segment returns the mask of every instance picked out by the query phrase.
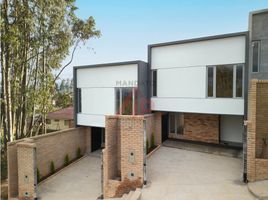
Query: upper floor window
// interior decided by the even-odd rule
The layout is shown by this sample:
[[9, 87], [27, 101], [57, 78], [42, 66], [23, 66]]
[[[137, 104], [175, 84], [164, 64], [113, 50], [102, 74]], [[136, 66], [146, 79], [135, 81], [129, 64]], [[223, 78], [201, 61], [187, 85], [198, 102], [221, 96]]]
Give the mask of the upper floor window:
[[259, 71], [260, 57], [260, 41], [253, 41], [252, 44], [252, 72], [257, 72]]
[[155, 96], [153, 97], [157, 96], [157, 70], [152, 70], [152, 96]]
[[211, 66], [207, 67], [207, 97], [226, 98], [231, 98], [242, 97], [243, 95], [243, 83], [244, 69], [244, 65], [242, 64], [238, 64], [236, 65], [225, 65]]
[[137, 95], [135, 91], [136, 91], [135, 88], [115, 88], [115, 94], [116, 110], [116, 114], [127, 115], [134, 115], [135, 113], [135, 96]]
[[77, 106], [76, 104], [77, 108], [77, 113], [81, 113], [82, 109], [81, 100], [81, 88], [77, 88]]

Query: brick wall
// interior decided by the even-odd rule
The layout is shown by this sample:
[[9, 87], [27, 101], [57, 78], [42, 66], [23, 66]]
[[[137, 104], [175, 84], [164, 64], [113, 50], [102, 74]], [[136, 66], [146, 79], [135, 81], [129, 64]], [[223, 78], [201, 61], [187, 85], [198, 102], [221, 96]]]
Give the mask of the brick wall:
[[169, 133], [169, 137], [172, 138], [182, 139], [189, 140], [206, 142], [211, 143], [219, 143], [219, 115], [202, 114], [184, 113], [184, 132], [183, 134], [179, 134]]
[[[251, 181], [263, 180], [268, 179], [268, 159], [265, 159], [267, 155], [261, 153], [264, 152], [264, 148], [262, 140], [263, 138], [267, 138], [268, 134], [268, 115], [267, 111], [268, 103], [268, 81], [252, 79], [250, 83], [249, 97], [248, 104], [248, 120], [247, 127], [248, 125], [247, 140], [247, 172], [248, 180]], [[261, 156], [263, 158], [257, 158]]]
[[[56, 169], [63, 167], [64, 163], [64, 158], [68, 153], [70, 160], [76, 158], [76, 151], [79, 146], [82, 154], [90, 152], [91, 146], [91, 133], [90, 128], [80, 127], [51, 133], [30, 138], [32, 142], [36, 147], [36, 169], [38, 169], [40, 173], [40, 177], [46, 177], [50, 172], [50, 164], [53, 160]], [[20, 172], [19, 166], [23, 167], [22, 166], [26, 163], [17, 156], [18, 152], [18, 146], [30, 140], [28, 139], [24, 139], [8, 143], [8, 178], [9, 198], [17, 197], [19, 194], [19, 188], [25, 186], [19, 186]]]
[[[128, 191], [129, 187], [133, 187], [131, 180], [133, 184], [137, 185], [137, 181], [139, 182], [138, 186], [143, 184], [144, 140], [144, 126], [145, 116], [121, 116], [117, 115], [115, 116], [106, 116], [106, 127], [105, 142], [106, 140], [105, 148], [103, 151], [103, 189], [105, 198], [116, 197], [116, 196]], [[149, 125], [151, 126], [146, 128], [150, 131], [152, 124]], [[127, 181], [127, 185], [125, 185], [126, 181], [124, 180], [130, 180], [130, 182]], [[124, 188], [124, 191], [121, 189]]]

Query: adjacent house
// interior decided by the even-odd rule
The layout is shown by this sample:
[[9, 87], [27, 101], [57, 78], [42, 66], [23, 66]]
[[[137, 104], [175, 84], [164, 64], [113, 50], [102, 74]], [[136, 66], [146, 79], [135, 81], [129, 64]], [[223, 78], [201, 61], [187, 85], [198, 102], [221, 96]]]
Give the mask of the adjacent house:
[[61, 130], [68, 129], [74, 127], [74, 123], [73, 116], [74, 116], [73, 112], [73, 108], [74, 107], [70, 106], [69, 107], [57, 110], [58, 111], [49, 112], [47, 116], [46, 123], [46, 128], [48, 132], [56, 131]]

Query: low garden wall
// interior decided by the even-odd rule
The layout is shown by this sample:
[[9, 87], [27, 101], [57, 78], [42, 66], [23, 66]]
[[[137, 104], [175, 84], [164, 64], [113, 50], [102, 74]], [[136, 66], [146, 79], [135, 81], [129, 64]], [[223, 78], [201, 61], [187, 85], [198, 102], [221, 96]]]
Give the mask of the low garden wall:
[[[24, 187], [23, 185], [25, 181], [18, 182], [26, 177], [34, 181], [31, 185], [32, 187], [36, 187], [36, 182], [46, 178], [54, 172], [62, 168], [67, 164], [88, 152], [91, 150], [91, 133], [90, 128], [81, 127], [79, 128], [74, 128], [33, 137], [12, 142], [8, 144], [8, 178], [9, 198], [14, 198], [23, 196], [32, 199], [35, 195], [30, 193], [34, 190], [29, 189], [29, 192], [20, 191], [20, 188], [26, 188], [31, 186]], [[33, 168], [34, 174], [27, 175], [29, 168]], [[18, 154], [19, 152], [21, 157], [25, 157], [26, 159], [19, 159]], [[27, 160], [30, 157], [34, 161], [29, 163]], [[37, 177], [27, 177], [34, 175]]]

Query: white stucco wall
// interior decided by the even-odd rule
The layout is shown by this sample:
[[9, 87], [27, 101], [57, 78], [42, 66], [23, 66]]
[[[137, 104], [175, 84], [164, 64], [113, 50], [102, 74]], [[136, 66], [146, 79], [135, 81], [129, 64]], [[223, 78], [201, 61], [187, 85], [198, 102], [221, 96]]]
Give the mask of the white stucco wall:
[[204, 113], [221, 114], [244, 115], [244, 100], [240, 98], [239, 99], [225, 98], [207, 98], [207, 76], [206, 67], [210, 65], [230, 64], [245, 63], [245, 46], [246, 40], [245, 36], [237, 36], [228, 38], [179, 44], [156, 47], [152, 47], [151, 62], [151, 68], [157, 70], [157, 97], [152, 97], [152, 110], [158, 111], [185, 112]]
[[128, 65], [96, 67], [80, 69], [77, 69], [77, 88], [81, 88], [81, 101], [82, 109], [81, 113], [77, 113], [77, 124], [80, 125], [101, 127], [105, 127], [105, 115], [111, 115], [115, 114], [115, 87], [133, 87], [137, 86], [138, 74], [138, 64], [130, 64]]

